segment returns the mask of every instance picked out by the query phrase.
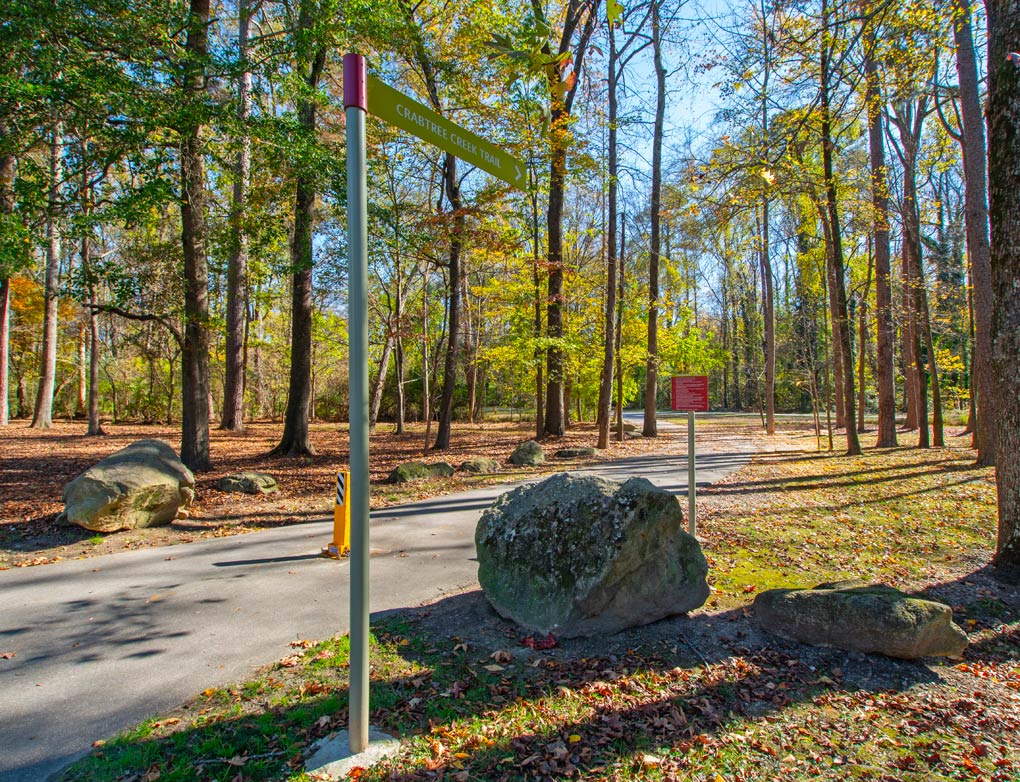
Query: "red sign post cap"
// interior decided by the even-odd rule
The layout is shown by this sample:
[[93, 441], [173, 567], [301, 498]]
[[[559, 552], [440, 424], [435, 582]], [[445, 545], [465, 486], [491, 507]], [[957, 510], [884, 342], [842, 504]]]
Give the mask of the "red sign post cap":
[[366, 88], [366, 66], [364, 57], [358, 54], [348, 53], [343, 56], [343, 89], [344, 109], [355, 107], [367, 111]]
[[673, 376], [671, 380], [671, 410], [680, 411], [707, 412], [709, 408], [708, 401], [708, 376]]

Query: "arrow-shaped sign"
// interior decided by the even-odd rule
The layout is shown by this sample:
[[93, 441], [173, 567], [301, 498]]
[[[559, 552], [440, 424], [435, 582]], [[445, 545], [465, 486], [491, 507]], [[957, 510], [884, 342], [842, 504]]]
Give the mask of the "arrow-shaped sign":
[[526, 190], [528, 185], [524, 164], [502, 149], [450, 121], [431, 109], [409, 98], [383, 82], [369, 75], [367, 79], [367, 108], [370, 113], [456, 156], [519, 189]]

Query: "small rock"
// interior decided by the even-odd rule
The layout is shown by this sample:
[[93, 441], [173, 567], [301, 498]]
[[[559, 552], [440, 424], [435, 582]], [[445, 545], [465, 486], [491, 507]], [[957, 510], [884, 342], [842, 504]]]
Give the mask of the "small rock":
[[912, 597], [884, 584], [869, 584], [859, 581], [847, 581], [819, 585], [813, 589], [773, 589], [759, 594], [754, 603], [754, 612], [758, 622], [764, 629], [786, 638], [809, 644], [826, 646], [866, 653], [877, 653], [896, 658], [913, 659], [930, 656], [960, 657], [968, 643], [967, 634], [953, 623], [951, 607], [933, 601]]
[[511, 464], [521, 466], [536, 466], [544, 463], [545, 459], [544, 451], [539, 443], [533, 440], [530, 440], [518, 446], [510, 456], [508, 460]]
[[575, 447], [561, 449], [555, 452], [554, 457], [558, 459], [567, 459], [593, 457], [596, 453], [596, 449], [591, 447]]
[[494, 459], [483, 457], [476, 457], [462, 462], [459, 469], [464, 472], [477, 473], [495, 473], [500, 471], [500, 463]]
[[398, 484], [438, 477], [452, 477], [455, 472], [453, 466], [445, 462], [441, 462], [429, 464], [419, 461], [412, 461], [397, 466], [388, 477], [387, 482], [393, 484]]
[[278, 491], [277, 483], [274, 477], [264, 473], [248, 471], [222, 477], [217, 483], [217, 490], [224, 492], [251, 494], [267, 494]]

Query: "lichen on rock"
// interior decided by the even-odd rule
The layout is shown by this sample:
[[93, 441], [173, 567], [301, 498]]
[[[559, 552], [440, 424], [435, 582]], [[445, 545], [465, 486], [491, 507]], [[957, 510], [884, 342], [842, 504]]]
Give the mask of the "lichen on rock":
[[500, 614], [532, 630], [569, 637], [614, 632], [692, 610], [705, 602], [709, 592], [706, 582], [707, 564], [696, 540], [683, 531], [683, 513], [677, 498], [638, 477], [621, 484], [604, 478], [559, 473], [534, 486], [521, 487], [501, 496], [480, 518], [475, 537], [479, 563], [479, 580], [488, 598]]

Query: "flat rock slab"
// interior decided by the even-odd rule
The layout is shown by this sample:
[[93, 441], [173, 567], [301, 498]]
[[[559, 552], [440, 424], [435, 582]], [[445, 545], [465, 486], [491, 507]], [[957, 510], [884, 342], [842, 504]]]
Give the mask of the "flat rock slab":
[[445, 462], [429, 463], [418, 461], [412, 461], [397, 466], [389, 475], [387, 482], [393, 484], [405, 483], [439, 477], [452, 477], [455, 472], [453, 466]]
[[460, 466], [460, 471], [479, 474], [486, 473], [496, 473], [500, 471], [500, 463], [495, 459], [484, 457], [477, 457], [464, 461]]
[[264, 473], [248, 471], [222, 477], [217, 483], [217, 490], [224, 492], [252, 494], [268, 494], [278, 491], [277, 482], [273, 476]]
[[683, 531], [683, 513], [677, 498], [640, 477], [622, 483], [595, 476], [560, 473], [532, 486], [519, 487], [499, 497], [480, 518], [475, 533], [479, 584], [498, 613], [532, 631], [564, 637], [607, 635], [701, 607], [708, 596], [707, 564], [697, 540]]
[[912, 597], [887, 585], [851, 581], [818, 585], [812, 589], [773, 589], [759, 594], [754, 602], [754, 614], [762, 628], [779, 636], [804, 643], [869, 653], [877, 653], [896, 658], [911, 659], [933, 656], [959, 658], [968, 644], [967, 634], [953, 623], [951, 608], [938, 602]]
[[65, 486], [63, 496], [65, 508], [62, 518], [66, 521], [96, 532], [113, 532], [169, 524], [178, 514], [179, 509], [190, 505], [194, 497], [194, 475], [180, 460], [169, 443], [155, 438], [135, 442], [95, 464]]
[[591, 447], [579, 447], [575, 448], [568, 448], [557, 450], [553, 456], [558, 459], [567, 459], [593, 457], [596, 453], [596, 449]]

